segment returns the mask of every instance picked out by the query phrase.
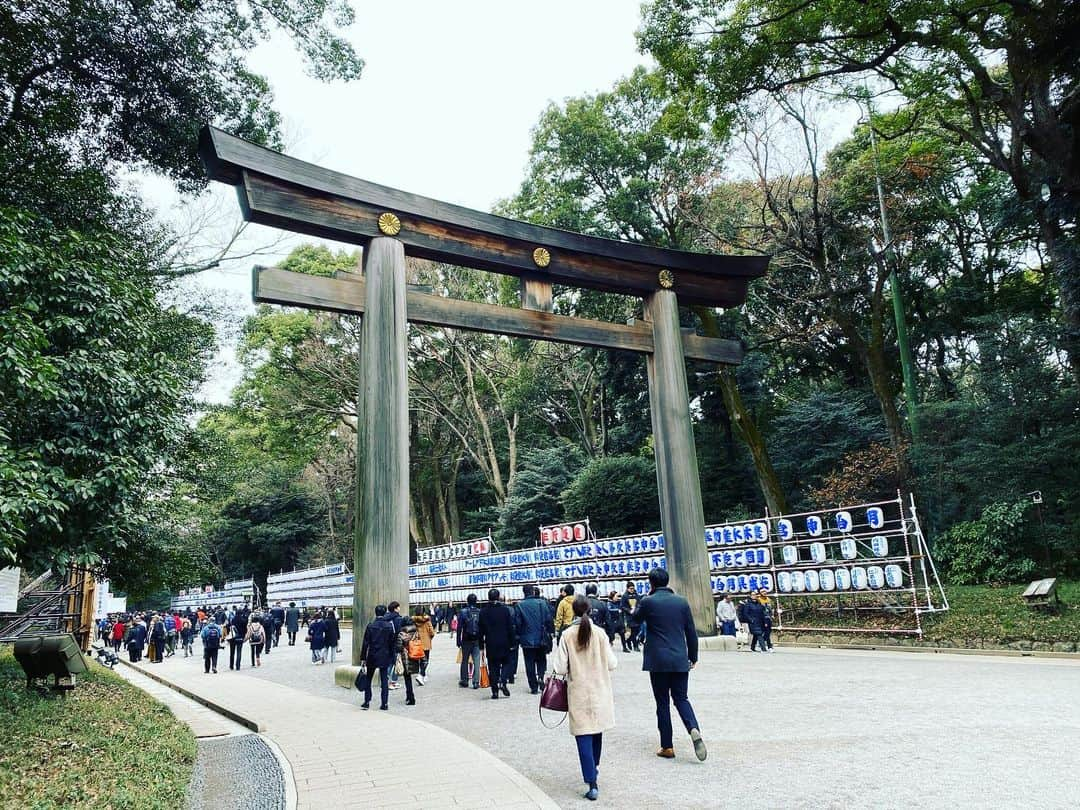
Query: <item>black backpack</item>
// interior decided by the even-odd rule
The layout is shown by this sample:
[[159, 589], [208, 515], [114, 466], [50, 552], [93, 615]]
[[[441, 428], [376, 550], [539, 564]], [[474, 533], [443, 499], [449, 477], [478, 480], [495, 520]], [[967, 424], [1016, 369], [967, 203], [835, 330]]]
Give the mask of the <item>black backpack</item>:
[[462, 619], [464, 623], [463, 627], [462, 638], [466, 640], [475, 640], [479, 639], [480, 633], [480, 610], [475, 607], [467, 607], [463, 612]]

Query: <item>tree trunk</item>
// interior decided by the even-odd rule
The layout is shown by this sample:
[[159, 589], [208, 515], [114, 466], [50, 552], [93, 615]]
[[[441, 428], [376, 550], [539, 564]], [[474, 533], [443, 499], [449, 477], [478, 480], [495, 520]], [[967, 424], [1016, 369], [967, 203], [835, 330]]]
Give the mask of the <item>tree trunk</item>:
[[[760, 489], [771, 516], [787, 514], [788, 508], [785, 494], [771, 461], [766, 444], [751, 414], [742, 400], [733, 367], [720, 366], [717, 377], [724, 404], [736, 433], [750, 451]], [[702, 331], [707, 337], [720, 338], [719, 326], [715, 313], [707, 307], [692, 307], [702, 323]]]
[[750, 451], [760, 489], [771, 516], [787, 514], [788, 509], [786, 498], [772, 463], [764, 440], [752, 416], [742, 400], [733, 369], [723, 367], [718, 372], [717, 376], [725, 407], [729, 414], [736, 433]]
[[1051, 259], [1058, 286], [1060, 307], [1063, 319], [1062, 347], [1067, 355], [1075, 384], [1080, 387], [1080, 251], [1076, 239], [1064, 233], [1056, 222], [1048, 221], [1048, 214], [1042, 211], [1039, 215], [1042, 237]]

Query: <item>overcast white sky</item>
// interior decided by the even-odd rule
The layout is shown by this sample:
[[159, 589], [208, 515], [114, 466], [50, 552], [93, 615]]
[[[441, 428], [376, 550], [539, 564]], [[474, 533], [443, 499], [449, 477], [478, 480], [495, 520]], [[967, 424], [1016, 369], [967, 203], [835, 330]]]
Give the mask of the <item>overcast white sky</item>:
[[[271, 80], [293, 155], [375, 182], [482, 210], [515, 192], [523, 176], [533, 126], [547, 103], [605, 89], [648, 59], [637, 52], [634, 33], [639, 23], [640, 5], [636, 0], [548, 0], [536, 3], [485, 1], [378, 3], [356, 0], [357, 22], [347, 33], [367, 65], [357, 82], [325, 84], [306, 77], [301, 60], [285, 38], [261, 46], [250, 56], [251, 67]], [[201, 274], [197, 286], [239, 316], [250, 310], [250, 260]], [[227, 339], [204, 394], [209, 401], [224, 401], [236, 378], [232, 341]], [[176, 202], [166, 182], [149, 178], [142, 181], [145, 195], [165, 212]], [[237, 210], [230, 191], [222, 213], [232, 217]], [[249, 234], [253, 244], [268, 240], [266, 232]], [[273, 256], [258, 261], [271, 264]]]

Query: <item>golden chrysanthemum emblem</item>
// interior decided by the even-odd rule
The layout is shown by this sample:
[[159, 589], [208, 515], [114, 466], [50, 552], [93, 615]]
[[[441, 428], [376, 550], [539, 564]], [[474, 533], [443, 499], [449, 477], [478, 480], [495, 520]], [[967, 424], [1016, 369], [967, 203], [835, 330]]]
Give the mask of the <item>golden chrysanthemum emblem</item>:
[[549, 251], [542, 247], [538, 247], [533, 252], [532, 257], [535, 264], [539, 267], [547, 267], [551, 261], [551, 255]]
[[669, 289], [673, 287], [675, 282], [674, 274], [669, 269], [662, 269], [658, 275], [658, 281], [661, 287], [665, 289]]
[[380, 215], [377, 222], [379, 230], [384, 234], [391, 236], [397, 235], [401, 229], [401, 222], [396, 214], [389, 212], [385, 212]]

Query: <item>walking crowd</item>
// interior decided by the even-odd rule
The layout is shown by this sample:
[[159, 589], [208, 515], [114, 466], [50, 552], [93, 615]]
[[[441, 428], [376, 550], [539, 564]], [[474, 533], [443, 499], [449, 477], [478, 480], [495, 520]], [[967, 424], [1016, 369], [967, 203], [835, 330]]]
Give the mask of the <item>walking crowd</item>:
[[[612, 591], [603, 599], [596, 585], [588, 585], [582, 595], [571, 585], [564, 586], [559, 599], [550, 604], [535, 586], [523, 585], [522, 598], [511, 606], [499, 589], [489, 589], [485, 603], [474, 593], [460, 606], [436, 606], [430, 614], [419, 608], [412, 616], [400, 614], [398, 602], [378, 606], [364, 629], [356, 685], [363, 695], [362, 709], [370, 709], [376, 677], [380, 685], [380, 710], [389, 710], [389, 693], [404, 679], [407, 705], [416, 705], [415, 685], [424, 685], [433, 638], [448, 630], [458, 650], [458, 687], [490, 690], [490, 700], [509, 699], [522, 661], [530, 695], [542, 694], [541, 707], [551, 692], [565, 691], [565, 709], [578, 752], [586, 800], [599, 798], [598, 774], [605, 732], [614, 726], [614, 698], [610, 673], [617, 667], [616, 640], [624, 653], [642, 652], [642, 669], [648, 672], [655, 703], [660, 746], [657, 757], [675, 759], [672, 705], [690, 739], [695, 756], [703, 762], [708, 754], [688, 693], [689, 675], [698, 661], [698, 638], [688, 602], [668, 588], [668, 571], [659, 567], [649, 573], [650, 594], [641, 597], [631, 581], [622, 594]], [[736, 607], [728, 596], [717, 605], [717, 619], [723, 633], [736, 635], [736, 622], [746, 625], [754, 641], [752, 649], [771, 650], [771, 606], [767, 592], [759, 591]]]
[[[698, 639], [688, 602], [668, 587], [668, 571], [658, 567], [649, 573], [650, 594], [642, 597], [630, 581], [623, 592], [611, 591], [602, 598], [596, 584], [587, 585], [583, 595], [567, 584], [556, 601], [548, 602], [534, 585], [523, 585], [522, 599], [511, 605], [497, 588], [489, 589], [485, 603], [471, 593], [463, 606], [436, 605], [430, 614], [422, 608], [403, 614], [399, 602], [378, 605], [363, 631], [356, 687], [363, 695], [362, 709], [369, 710], [377, 677], [381, 710], [389, 710], [389, 692], [404, 687], [407, 707], [416, 705], [416, 687], [425, 686], [433, 641], [439, 632], [449, 632], [458, 650], [458, 687], [490, 690], [490, 700], [509, 699], [522, 660], [530, 695], [542, 694], [540, 706], [565, 710], [578, 752], [586, 800], [599, 798], [598, 774], [605, 732], [613, 728], [615, 715], [611, 673], [617, 667], [616, 640], [623, 653], [642, 652], [642, 669], [648, 673], [656, 707], [660, 759], [675, 758], [672, 705], [690, 739], [696, 757], [703, 762], [708, 754], [688, 693], [689, 675], [698, 661]], [[222, 606], [110, 616], [98, 623], [99, 638], [118, 652], [125, 646], [131, 661], [160, 663], [182, 649], [184, 658], [193, 656], [196, 636], [201, 641], [204, 674], [217, 673], [219, 652], [228, 646], [229, 670], [240, 671], [247, 655], [248, 666], [258, 668], [286, 634], [287, 646], [295, 646], [303, 629], [313, 665], [336, 661], [342, 634], [336, 610], [325, 608], [311, 612], [290, 602], [286, 609], [280, 602], [263, 610]], [[744, 630], [752, 652], [771, 652], [772, 604], [764, 588], [735, 604], [728, 594], [715, 607], [720, 634], [733, 636]]]
[[336, 660], [340, 642], [339, 620], [334, 609], [323, 609], [310, 613], [290, 602], [287, 609], [280, 602], [261, 611], [246, 606], [188, 608], [183, 611], [150, 611], [128, 614], [111, 614], [97, 623], [98, 638], [119, 654], [121, 647], [126, 649], [131, 663], [141, 662], [145, 651], [148, 662], [159, 663], [176, 654], [178, 644], [185, 658], [194, 656], [194, 640], [200, 638], [205, 674], [217, 674], [220, 651], [227, 646], [229, 670], [240, 671], [247, 649], [250, 667], [261, 667], [263, 658], [279, 645], [283, 629], [287, 635], [288, 646], [295, 646], [300, 627], [307, 627], [306, 643], [310, 645], [312, 662], [317, 665]]

